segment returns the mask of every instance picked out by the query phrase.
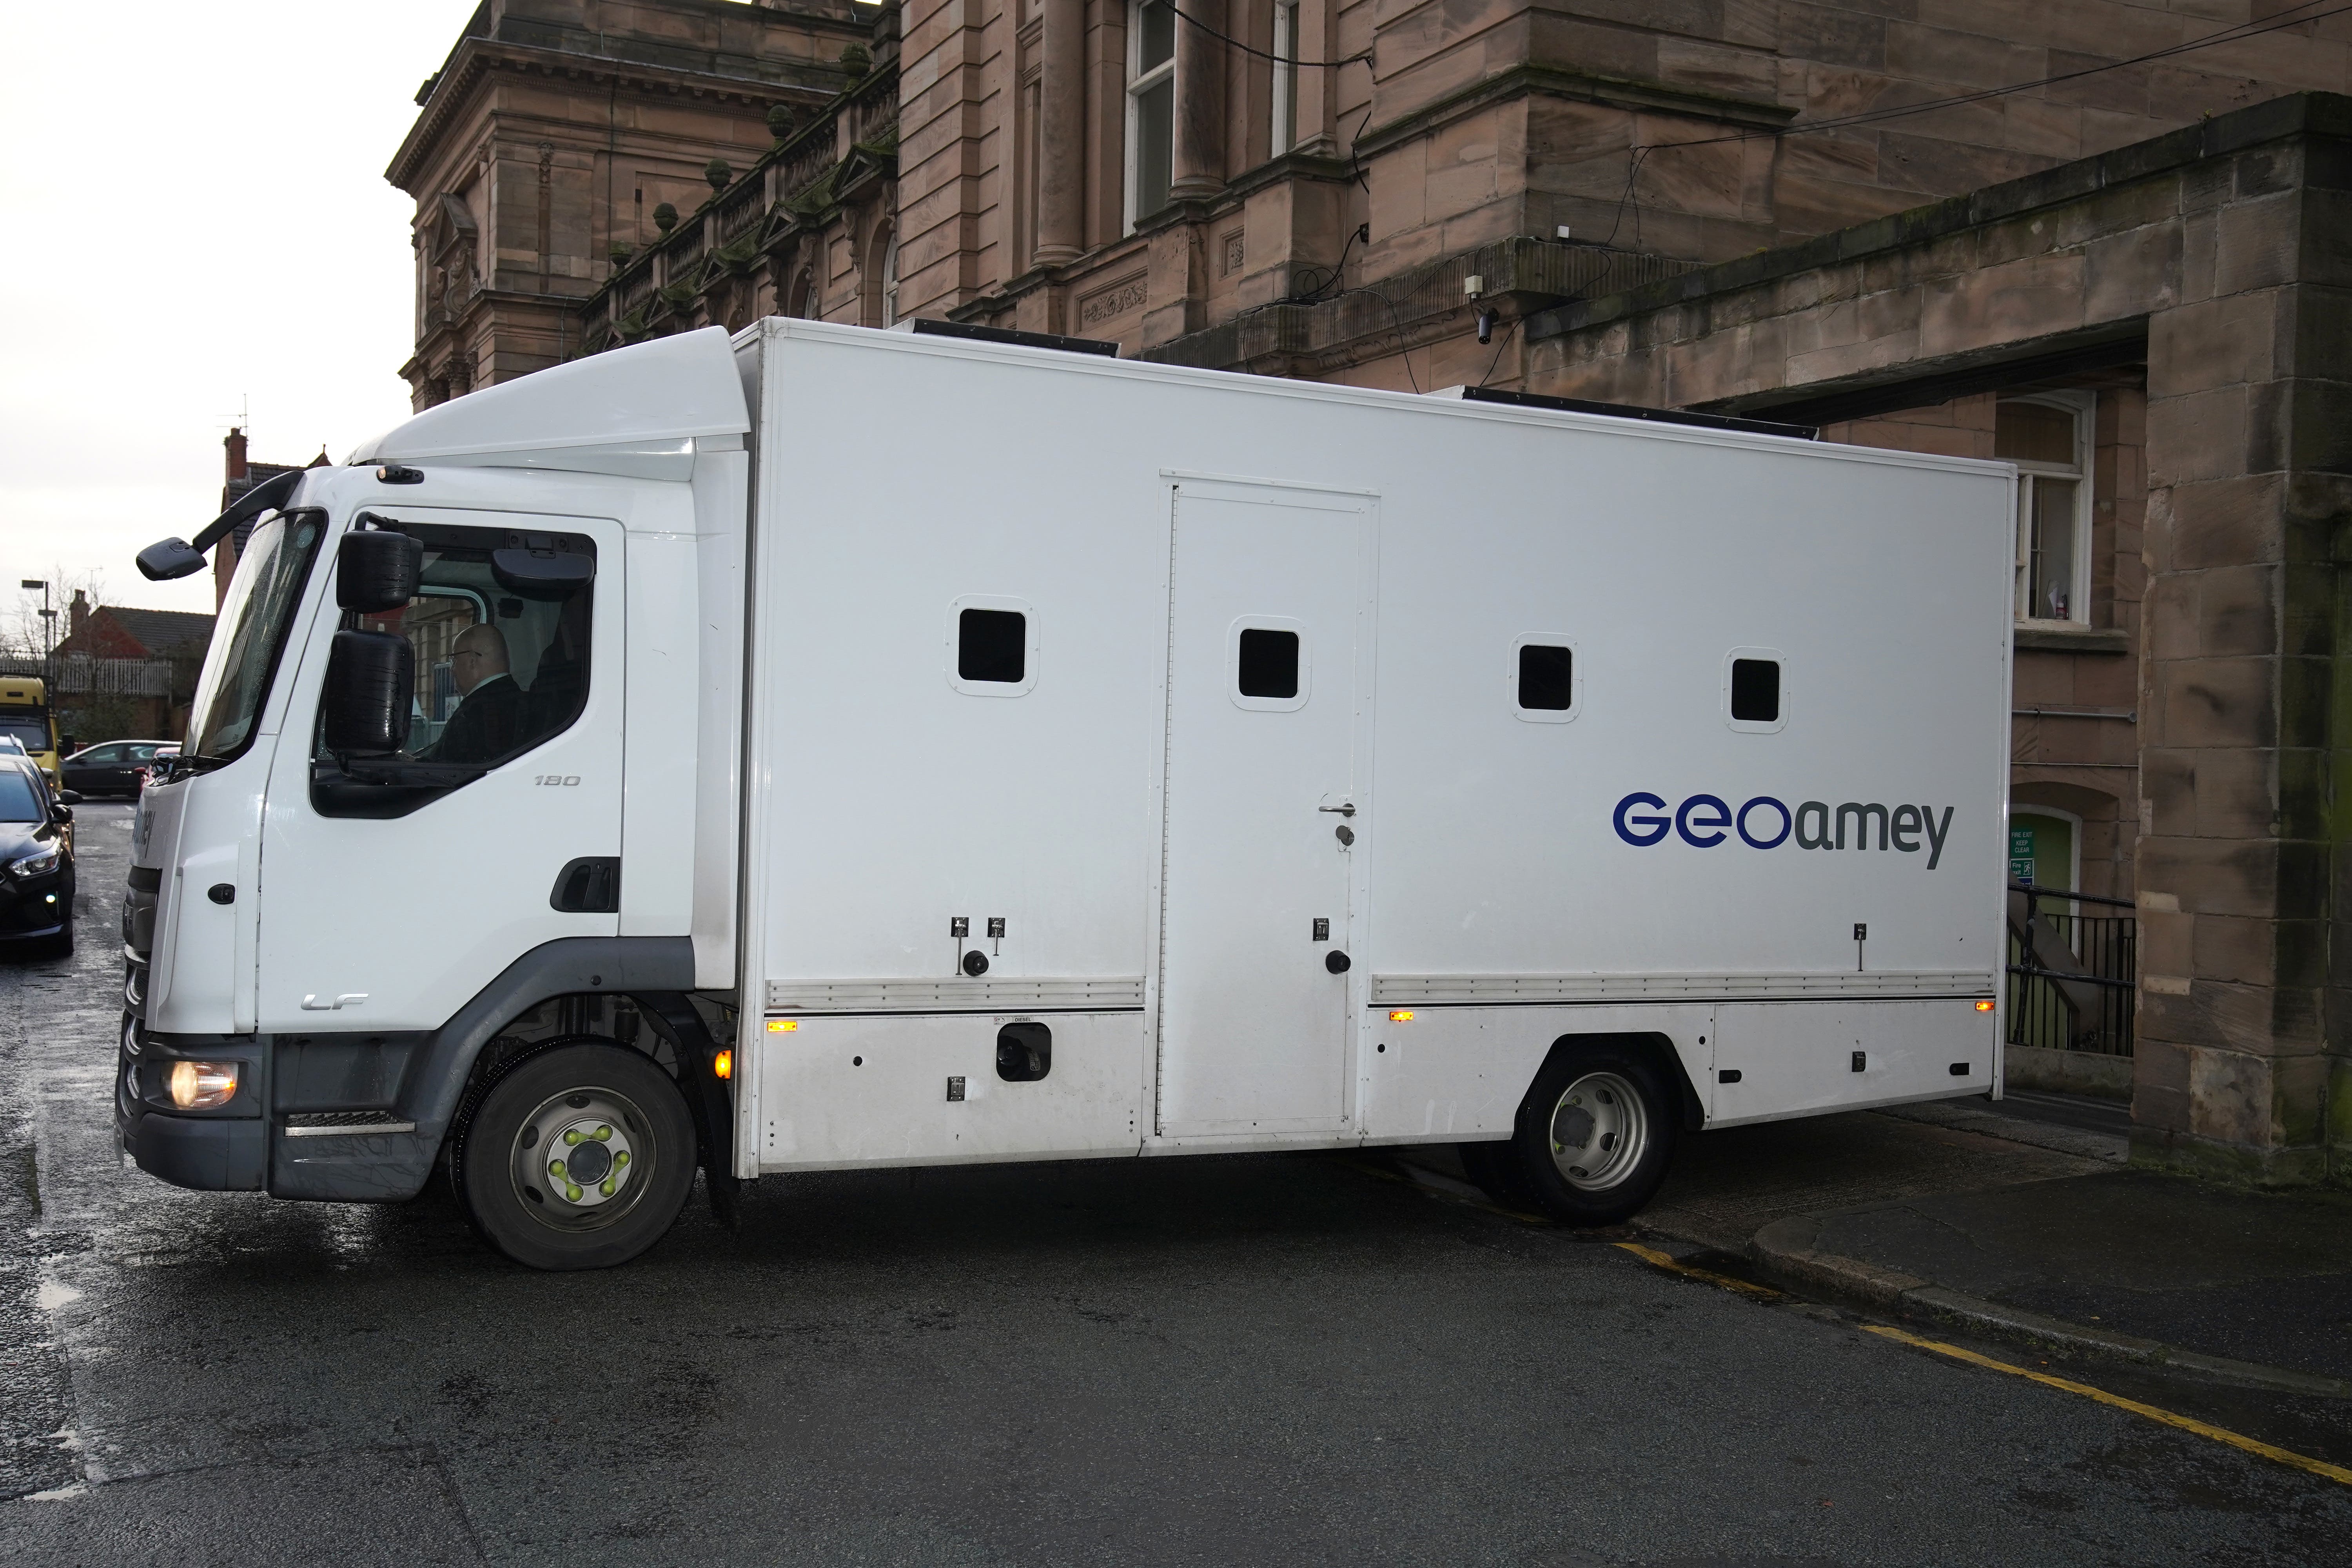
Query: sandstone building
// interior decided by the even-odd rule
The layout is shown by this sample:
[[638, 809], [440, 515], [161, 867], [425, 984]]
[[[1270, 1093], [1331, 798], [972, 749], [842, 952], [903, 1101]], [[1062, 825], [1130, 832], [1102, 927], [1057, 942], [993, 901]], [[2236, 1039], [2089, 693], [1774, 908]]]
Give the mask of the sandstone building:
[[[2350, 639], [2332, 559], [2347, 507], [2343, 373], [2351, 314], [2352, 19], [2257, 0], [488, 0], [435, 82], [391, 174], [418, 199], [418, 402], [643, 336], [779, 312], [881, 326], [915, 315], [1118, 341], [1123, 353], [1189, 365], [1424, 391], [1454, 384], [1759, 416], [1821, 426], [1822, 437], [2019, 461], [2011, 861], [2039, 882], [2135, 901], [2141, 943], [2132, 1094], [2141, 1157], [2284, 1182], [2352, 1171], [2352, 882], [2342, 874], [2332, 770], [2352, 743], [2335, 651]], [[647, 231], [637, 193], [678, 215]]]

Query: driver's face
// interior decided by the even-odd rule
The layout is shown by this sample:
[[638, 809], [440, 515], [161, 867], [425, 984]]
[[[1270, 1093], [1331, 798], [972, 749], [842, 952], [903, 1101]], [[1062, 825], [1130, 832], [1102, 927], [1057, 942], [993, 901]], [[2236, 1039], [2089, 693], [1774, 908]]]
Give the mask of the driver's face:
[[453, 652], [451, 658], [453, 679], [460, 695], [468, 694], [488, 675], [494, 672], [492, 662], [482, 649], [461, 647]]

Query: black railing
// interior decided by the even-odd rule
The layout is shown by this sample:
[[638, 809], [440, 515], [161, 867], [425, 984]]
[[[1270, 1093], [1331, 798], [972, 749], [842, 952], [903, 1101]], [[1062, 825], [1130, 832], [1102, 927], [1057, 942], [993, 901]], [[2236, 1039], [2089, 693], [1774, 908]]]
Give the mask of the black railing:
[[2012, 883], [2008, 902], [2008, 1043], [2128, 1057], [2133, 1054], [2137, 972], [2137, 922], [2127, 900]]

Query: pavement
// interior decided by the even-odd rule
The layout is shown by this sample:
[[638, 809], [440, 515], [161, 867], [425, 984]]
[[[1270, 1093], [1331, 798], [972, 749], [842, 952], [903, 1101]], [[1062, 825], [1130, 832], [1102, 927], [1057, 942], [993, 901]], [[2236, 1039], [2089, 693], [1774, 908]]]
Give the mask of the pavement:
[[2156, 1173], [2124, 1170], [1986, 1190], [1913, 1197], [1782, 1219], [1757, 1232], [1747, 1251], [1771, 1274], [1884, 1307], [1902, 1307], [2068, 1349], [2180, 1366], [2298, 1391], [2352, 1397], [2352, 1194], [2231, 1192]]
[[1578, 1233], [1524, 1224], [1468, 1196], [1434, 1152], [1229, 1156], [835, 1173], [760, 1182], [730, 1231], [698, 1200], [663, 1243], [630, 1268], [584, 1277], [530, 1274], [483, 1248], [439, 1188], [405, 1205], [319, 1205], [173, 1190], [115, 1161], [107, 1098], [120, 970], [110, 942], [128, 812], [84, 806], [82, 951], [0, 967], [0, 1562], [16, 1564], [372, 1563], [1464, 1563], [1593, 1568], [2299, 1564], [2340, 1561], [2351, 1513], [2352, 1403], [2152, 1363], [2045, 1357], [2124, 1404], [2023, 1376], [2046, 1352], [1964, 1323], [1911, 1334], [1895, 1310], [1732, 1279], [1757, 1233], [1786, 1221], [2106, 1183], [2120, 1173], [2099, 1130], [2033, 1122], [1994, 1106], [1832, 1117], [1695, 1137], [1642, 1233]]

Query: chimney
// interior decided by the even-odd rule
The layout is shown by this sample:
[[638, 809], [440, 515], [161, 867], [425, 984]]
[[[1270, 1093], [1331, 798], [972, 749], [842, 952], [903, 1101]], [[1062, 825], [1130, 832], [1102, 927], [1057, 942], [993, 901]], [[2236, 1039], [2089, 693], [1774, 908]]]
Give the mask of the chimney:
[[91, 609], [84, 590], [77, 587], [68, 607], [68, 637], [79, 637], [84, 629]]
[[241, 427], [233, 427], [223, 442], [226, 452], [225, 477], [222, 508], [225, 511], [235, 499], [230, 493], [229, 488], [248, 477], [247, 446], [246, 434]]

